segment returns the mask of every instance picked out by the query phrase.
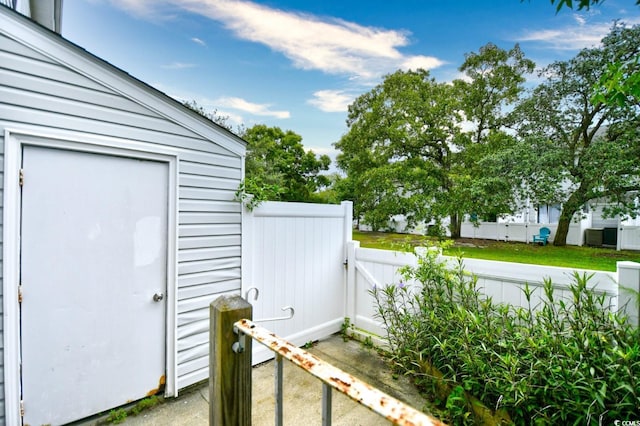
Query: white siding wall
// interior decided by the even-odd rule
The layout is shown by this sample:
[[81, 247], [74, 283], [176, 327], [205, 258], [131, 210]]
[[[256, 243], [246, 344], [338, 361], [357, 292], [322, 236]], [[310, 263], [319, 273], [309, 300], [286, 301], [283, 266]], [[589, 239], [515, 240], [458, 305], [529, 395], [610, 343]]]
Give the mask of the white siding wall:
[[0, 158], [0, 424], [5, 424], [5, 407], [4, 364], [4, 316], [3, 283], [3, 270], [2, 266], [3, 262], [2, 255], [3, 231], [3, 204], [4, 200], [3, 193], [4, 189], [2, 183], [4, 180], [4, 162], [2, 158], [4, 154], [4, 136], [2, 132], [0, 132], [0, 155], [3, 155]]
[[[242, 177], [242, 160], [241, 156], [206, 138], [151, 108], [132, 100], [127, 96], [9, 38], [0, 32], [0, 138], [7, 127], [37, 129], [77, 135], [88, 134], [119, 138], [136, 143], [160, 145], [172, 148], [179, 160], [178, 217], [177, 347], [178, 389], [207, 377], [208, 343], [208, 305], [219, 294], [240, 291], [241, 206], [234, 199], [234, 193]], [[139, 92], [151, 90], [142, 84], [108, 67], [95, 58], [86, 59], [80, 49], [70, 48], [71, 54], [80, 56], [90, 65], [94, 63], [102, 72], [115, 74], [125, 81], [124, 87], [131, 87]], [[232, 137], [212, 129], [212, 134], [228, 145]], [[159, 103], [165, 102], [160, 95], [153, 94]], [[4, 389], [0, 385], [0, 397]]]

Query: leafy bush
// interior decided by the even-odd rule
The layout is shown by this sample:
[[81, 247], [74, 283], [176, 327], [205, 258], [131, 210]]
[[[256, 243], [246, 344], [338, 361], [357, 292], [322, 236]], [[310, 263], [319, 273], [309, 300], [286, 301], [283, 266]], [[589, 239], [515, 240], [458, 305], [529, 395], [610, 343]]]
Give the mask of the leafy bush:
[[[386, 327], [394, 361], [409, 373], [415, 374], [418, 382], [428, 387], [448, 411], [448, 420], [460, 424], [473, 420], [471, 403], [467, 399], [466, 406], [460, 402], [461, 391], [478, 399], [493, 410], [504, 409], [515, 424], [598, 424], [599, 420], [634, 419], [640, 406], [640, 332], [628, 324], [625, 316], [610, 309], [604, 296], [597, 295], [587, 286], [590, 276], [574, 274], [570, 300], [556, 299], [551, 281], [545, 279], [540, 306], [532, 306], [532, 290], [527, 286], [522, 290], [529, 303], [528, 308], [517, 308], [495, 303], [478, 292], [476, 278], [465, 273], [461, 259], [455, 267], [449, 267], [431, 251], [419, 257], [418, 267], [406, 267], [402, 272], [405, 281], [419, 283], [415, 285], [398, 284], [372, 290], [377, 306], [377, 314]], [[441, 396], [443, 383], [452, 391]]]

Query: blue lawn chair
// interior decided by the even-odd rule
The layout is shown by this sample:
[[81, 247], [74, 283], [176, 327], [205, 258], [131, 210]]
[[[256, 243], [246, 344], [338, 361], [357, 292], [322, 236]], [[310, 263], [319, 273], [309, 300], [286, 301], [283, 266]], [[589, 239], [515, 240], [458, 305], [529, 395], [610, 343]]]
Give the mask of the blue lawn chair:
[[541, 232], [537, 235], [533, 235], [533, 243], [537, 243], [535, 242], [541, 243], [541, 245], [546, 245], [550, 236], [551, 231], [550, 230], [550, 229], [546, 227], [542, 227], [539, 232]]

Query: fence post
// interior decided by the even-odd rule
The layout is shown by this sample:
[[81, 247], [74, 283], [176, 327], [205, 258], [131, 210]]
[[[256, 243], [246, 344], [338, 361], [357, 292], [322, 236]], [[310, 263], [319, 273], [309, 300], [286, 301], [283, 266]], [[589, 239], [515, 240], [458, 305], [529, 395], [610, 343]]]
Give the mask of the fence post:
[[618, 307], [626, 307], [626, 312], [628, 316], [630, 324], [637, 326], [639, 325], [640, 307], [640, 263], [627, 261], [617, 262], [618, 282], [619, 289], [618, 292]]
[[347, 245], [347, 268], [346, 275], [347, 273], [346, 288], [346, 305], [345, 309], [346, 317], [350, 318], [351, 323], [355, 325], [357, 321], [357, 316], [356, 309], [357, 301], [356, 272], [356, 252], [360, 246], [360, 241], [350, 241]]
[[240, 319], [252, 319], [252, 306], [239, 296], [221, 296], [210, 304], [210, 322], [209, 379], [209, 424], [217, 426], [251, 426], [251, 376], [252, 338], [244, 338], [244, 349], [238, 354], [232, 348], [233, 343], [238, 341], [238, 335], [234, 333], [233, 324]]

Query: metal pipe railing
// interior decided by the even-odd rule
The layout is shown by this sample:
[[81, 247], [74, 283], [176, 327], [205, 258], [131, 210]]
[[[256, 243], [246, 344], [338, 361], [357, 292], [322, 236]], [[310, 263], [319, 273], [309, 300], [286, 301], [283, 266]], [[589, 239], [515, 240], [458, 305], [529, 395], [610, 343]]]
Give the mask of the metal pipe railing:
[[275, 386], [276, 402], [276, 425], [282, 425], [282, 359], [284, 358], [311, 374], [323, 382], [322, 425], [327, 426], [331, 425], [331, 390], [335, 389], [345, 394], [358, 403], [367, 407], [379, 415], [398, 425], [444, 425], [443, 423], [409, 406], [300, 348], [277, 336], [273, 333], [249, 320], [243, 319], [234, 323], [234, 330], [239, 336], [238, 342], [244, 342], [244, 335], [248, 336], [274, 351], [276, 355], [276, 382]]

